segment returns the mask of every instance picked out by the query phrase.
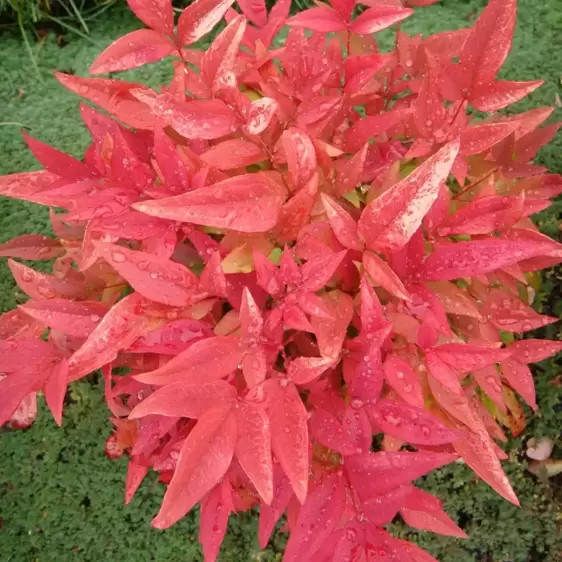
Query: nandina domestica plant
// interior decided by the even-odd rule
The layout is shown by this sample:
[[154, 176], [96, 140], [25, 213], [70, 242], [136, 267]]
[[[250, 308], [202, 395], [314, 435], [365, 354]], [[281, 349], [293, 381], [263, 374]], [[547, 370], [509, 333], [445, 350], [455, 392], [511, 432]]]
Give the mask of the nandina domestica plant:
[[[525, 425], [516, 393], [535, 410], [533, 377], [528, 365], [562, 350], [562, 343], [514, 336], [555, 321], [532, 310], [534, 272], [562, 261], [562, 246], [539, 233], [529, 218], [562, 192], [562, 179], [531, 163], [537, 151], [555, 135], [558, 124], [542, 127], [552, 109], [542, 108], [506, 117], [495, 113], [527, 95], [542, 83], [498, 80], [496, 76], [510, 49], [516, 16], [516, 0], [491, 0], [471, 29], [412, 37], [398, 29], [394, 50], [382, 54], [373, 34], [413, 15], [401, 0], [370, 0], [359, 10], [354, 0], [333, 0], [289, 18], [289, 1], [279, 0], [268, 13], [263, 1], [219, 0], [198, 0], [183, 11], [176, 25], [169, 0], [128, 0], [132, 10], [147, 27], [115, 41], [91, 65], [93, 75], [126, 70], [170, 56], [174, 67], [173, 80], [159, 90], [117, 80], [56, 74], [62, 84], [108, 113], [81, 105], [81, 115], [93, 139], [81, 162], [25, 134], [28, 146], [45, 170], [0, 177], [0, 194], [50, 206], [54, 239], [29, 234], [0, 245], [0, 256], [55, 261], [50, 275], [9, 260], [18, 287], [31, 298], [23, 305], [0, 317], [1, 355], [0, 422], [25, 428], [36, 416], [36, 395], [40, 390], [59, 425], [67, 385], [100, 369], [115, 430], [105, 446], [108, 456], [129, 455], [125, 498], [128, 503], [150, 468], [168, 488], [153, 526], [166, 529], [200, 503], [200, 539], [207, 562], [217, 558], [230, 513], [259, 508], [259, 543], [264, 548], [284, 513], [289, 534], [284, 561], [430, 561], [432, 557], [411, 543], [393, 538], [384, 528], [398, 514], [412, 527], [462, 538], [466, 536], [432, 496], [411, 483], [431, 470], [460, 459], [508, 501], [518, 502], [499, 462], [507, 456], [494, 440], [506, 440], [501, 424], [517, 435]], [[224, 19], [227, 24], [206, 51], [189, 48]], [[273, 42], [286, 23], [290, 28], [282, 47]], [[430, 5], [435, 0], [409, 0], [408, 6]], [[469, 108], [492, 113], [484, 119], [468, 112]]]

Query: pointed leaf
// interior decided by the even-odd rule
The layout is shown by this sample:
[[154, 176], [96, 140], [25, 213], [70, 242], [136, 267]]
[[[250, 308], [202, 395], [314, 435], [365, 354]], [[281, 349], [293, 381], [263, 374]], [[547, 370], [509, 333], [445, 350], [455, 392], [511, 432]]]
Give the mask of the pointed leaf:
[[339, 242], [345, 247], [350, 249], [359, 250], [362, 248], [362, 243], [358, 236], [357, 223], [348, 212], [344, 209], [333, 199], [322, 192], [321, 198], [332, 229]]
[[401, 402], [386, 400], [380, 400], [375, 406], [370, 408], [369, 413], [372, 420], [381, 431], [394, 437], [413, 444], [426, 445], [441, 445], [450, 443], [456, 439], [456, 435], [445, 427], [437, 418], [420, 408]]
[[288, 478], [295, 493], [300, 503], [304, 504], [307, 494], [309, 473], [308, 450], [309, 445], [308, 428], [308, 415], [301, 398], [294, 384], [290, 383], [284, 386], [278, 385], [273, 394], [273, 398], [268, 410], [270, 421], [272, 444], [272, 448], [275, 455]]
[[62, 420], [63, 403], [67, 389], [68, 379], [68, 364], [67, 360], [63, 358], [53, 369], [43, 389], [46, 401], [48, 406], [51, 411], [57, 425], [61, 426]]
[[184, 9], [178, 21], [178, 40], [184, 46], [192, 44], [197, 41], [212, 30], [217, 23], [222, 19], [226, 12], [233, 4], [235, 0], [197, 0]]
[[138, 18], [148, 27], [165, 34], [172, 35], [174, 26], [174, 18], [171, 0], [127, 0], [128, 5]]
[[374, 252], [366, 251], [363, 255], [363, 264], [368, 277], [376, 286], [380, 286], [387, 291], [393, 296], [402, 300], [411, 301], [411, 297], [398, 276], [387, 263]]
[[266, 156], [258, 145], [243, 139], [232, 139], [223, 141], [201, 154], [200, 158], [209, 165], [221, 170], [227, 170], [239, 168], [243, 168], [262, 161], [266, 159]]
[[385, 378], [390, 387], [395, 391], [402, 400], [411, 405], [420, 408], [424, 408], [424, 400], [421, 385], [415, 372], [407, 361], [397, 356], [388, 356], [384, 363], [384, 370]]
[[290, 18], [287, 22], [288, 25], [295, 27], [301, 27], [320, 32], [336, 32], [345, 30], [347, 26], [345, 22], [337, 12], [331, 8], [325, 5], [319, 7], [308, 9]]
[[533, 374], [526, 364], [511, 358], [501, 362], [501, 369], [504, 377], [507, 382], [529, 405], [535, 412], [537, 408]]
[[98, 243], [95, 250], [137, 291], [142, 295], [156, 302], [174, 306], [185, 306], [191, 303], [198, 284], [198, 277], [184, 266], [175, 262], [144, 252], [130, 250], [122, 246], [106, 243]]
[[76, 337], [87, 337], [96, 327], [108, 311], [108, 306], [100, 302], [90, 301], [86, 301], [78, 302], [69, 300], [59, 299], [37, 300], [31, 299], [19, 308], [28, 315], [40, 322], [65, 334]]
[[227, 179], [213, 185], [174, 197], [139, 203], [135, 205], [138, 210], [149, 215], [185, 222], [220, 228], [226, 228], [243, 232], [265, 232], [272, 228], [277, 222], [284, 197], [283, 190], [266, 176], [258, 174], [246, 174]]
[[412, 172], [408, 177], [394, 185], [366, 207], [359, 222], [359, 233], [366, 242], [369, 248], [374, 250], [389, 251], [396, 250], [404, 246], [420, 226], [423, 218], [437, 198], [441, 182], [446, 180], [459, 149], [458, 143], [449, 143]]
[[345, 468], [351, 484], [361, 498], [367, 499], [374, 495], [379, 495], [406, 484], [433, 470], [457, 460], [457, 455], [448, 453], [412, 452], [400, 451], [398, 452], [381, 452], [361, 454], [346, 458], [345, 463]]
[[237, 432], [235, 418], [231, 415], [229, 410], [219, 409], [209, 410], [198, 420], [197, 424], [186, 439], [182, 446], [173, 476], [168, 486], [160, 511], [153, 521], [153, 526], [157, 528], [168, 528], [190, 511], [218, 482], [224, 476], [230, 465], [234, 451]]
[[201, 502], [200, 522], [199, 533], [199, 541], [202, 545], [203, 554], [206, 562], [215, 562], [218, 556], [227, 528], [229, 515], [232, 508], [232, 502], [229, 479], [224, 479], [221, 483], [217, 484]]
[[271, 453], [271, 431], [269, 417], [259, 405], [246, 401], [240, 404], [236, 412], [237, 417], [238, 437], [235, 449], [235, 454], [242, 468], [252, 482], [263, 501], [269, 506], [272, 502], [274, 493], [273, 486], [273, 467]]
[[229, 336], [223, 336], [204, 339], [193, 344], [187, 350], [183, 351], [157, 370], [137, 375], [136, 379], [146, 384], [157, 385], [167, 385], [177, 382], [196, 384], [208, 383], [222, 378], [237, 369], [242, 357], [238, 338]]
[[45, 236], [32, 234], [19, 236], [10, 240], [4, 244], [0, 244], [0, 256], [24, 259], [27, 260], [49, 260], [63, 255], [65, 251], [59, 240], [48, 238]]
[[227, 408], [233, 405], [237, 395], [234, 387], [222, 380], [216, 380], [205, 384], [181, 382], [172, 383], [160, 388], [146, 398], [133, 409], [128, 419], [136, 419], [153, 414], [171, 417], [179, 417], [198, 418], [214, 407], [219, 408]]
[[350, 28], [350, 32], [361, 34], [370, 34], [375, 33], [403, 20], [413, 14], [413, 10], [396, 6], [391, 6], [379, 5], [367, 9], [352, 22]]

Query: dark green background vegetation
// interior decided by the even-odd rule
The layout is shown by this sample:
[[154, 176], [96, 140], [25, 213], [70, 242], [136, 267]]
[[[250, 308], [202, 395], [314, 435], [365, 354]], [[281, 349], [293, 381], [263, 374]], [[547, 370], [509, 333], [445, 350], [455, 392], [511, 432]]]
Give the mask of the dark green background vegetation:
[[[191, 515], [167, 531], [152, 530], [149, 525], [164, 491], [151, 474], [129, 507], [122, 505], [126, 461], [108, 461], [102, 449], [111, 429], [99, 381], [93, 376], [74, 385], [68, 395], [62, 430], [58, 429], [43, 406], [36, 424], [30, 430], [0, 433], [0, 562], [131, 561], [201, 561], [197, 538], [197, 514]], [[397, 523], [393, 531], [417, 541], [444, 562], [514, 562], [553, 560], [562, 550], [560, 535], [561, 480], [536, 478], [527, 472], [521, 446], [526, 438], [536, 435], [560, 436], [562, 391], [551, 384], [561, 371], [562, 359], [545, 361], [535, 369], [540, 413], [531, 419], [524, 437], [509, 443], [510, 460], [504, 464], [523, 506], [519, 510], [500, 498], [463, 466], [455, 465], [428, 476], [422, 485], [445, 500], [446, 509], [472, 537], [467, 541], [452, 540], [425, 533], [414, 533]], [[32, 46], [43, 83], [34, 71], [17, 27], [0, 29], [0, 174], [5, 174], [38, 168], [18, 133], [23, 125], [37, 138], [79, 157], [89, 141], [79, 117], [77, 98], [61, 88], [50, 75], [54, 69], [84, 75], [98, 52], [115, 38], [141, 25], [118, 3], [89, 24], [90, 34], [87, 39], [68, 32], [62, 42], [54, 31]], [[513, 108], [513, 112], [561, 102], [562, 13], [559, 0], [520, 0], [519, 18], [513, 49], [502, 76], [518, 80], [545, 79], [546, 85]], [[469, 26], [485, 0], [444, 0], [437, 5], [419, 10], [403, 27], [411, 33], [427, 33]], [[281, 534], [267, 551], [260, 554], [255, 537], [256, 519], [246, 514], [231, 518], [230, 529], [221, 554], [221, 561], [280, 560], [283, 541]], [[0, 202], [0, 243], [22, 233], [49, 233], [46, 208], [2, 198]], [[561, 268], [545, 272], [539, 304], [543, 312], [562, 316]], [[16, 289], [5, 264], [0, 262], [0, 311], [8, 310], [25, 299]], [[129, 78], [157, 86], [170, 75], [166, 64], [152, 65], [127, 74]], [[539, 161], [557, 173], [562, 172], [562, 135], [540, 154]], [[536, 218], [544, 232], [559, 238], [560, 201]], [[557, 324], [540, 334], [560, 338]], [[562, 110], [558, 108], [554, 118], [562, 120]], [[384, 33], [383, 44], [391, 38]]]

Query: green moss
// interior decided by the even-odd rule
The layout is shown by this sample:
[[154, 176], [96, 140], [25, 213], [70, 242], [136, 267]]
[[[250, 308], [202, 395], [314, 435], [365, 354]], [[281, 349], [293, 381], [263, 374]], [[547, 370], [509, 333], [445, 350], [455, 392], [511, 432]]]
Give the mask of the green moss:
[[[104, 441], [111, 429], [101, 387], [94, 380], [77, 383], [71, 389], [62, 429], [58, 429], [43, 406], [36, 424], [30, 430], [0, 434], [0, 562], [100, 560], [119, 561], [202, 560], [197, 541], [196, 515], [190, 516], [165, 532], [153, 530], [149, 525], [162, 497], [163, 487], [154, 483], [153, 475], [146, 481], [129, 507], [122, 504], [126, 461], [108, 461], [103, 452]], [[562, 549], [557, 527], [560, 507], [552, 487], [526, 473], [524, 461], [517, 453], [522, 439], [510, 443], [511, 457], [505, 466], [521, 501], [521, 510], [502, 500], [464, 466], [456, 464], [424, 478], [422, 486], [445, 500], [446, 509], [472, 535], [469, 541], [448, 539], [425, 533], [414, 533], [397, 523], [394, 531], [414, 539], [444, 562], [495, 561], [542, 561]], [[51, 35], [37, 49], [38, 62], [46, 83], [39, 84], [17, 32], [3, 34], [0, 62], [0, 123], [19, 123], [29, 128], [32, 135], [79, 157], [88, 143], [88, 134], [78, 118], [78, 98], [66, 91], [49, 75], [54, 69], [84, 75], [98, 52], [117, 37], [141, 24], [119, 5], [91, 24], [91, 42], [68, 35], [69, 44], [61, 49]], [[559, 39], [562, 34], [562, 11], [557, 0], [521, 0], [514, 48], [501, 76], [518, 80], [545, 79], [545, 85], [513, 108], [518, 111], [555, 103], [556, 94], [561, 95]], [[420, 10], [403, 25], [408, 33], [426, 33], [469, 26], [484, 0], [444, 0], [439, 4]], [[552, 385], [552, 379], [561, 372], [561, 362], [553, 359], [544, 362], [535, 368], [540, 413], [532, 418], [526, 435], [559, 435], [561, 389]], [[221, 561], [280, 560], [283, 538], [278, 536], [269, 550], [259, 555], [254, 516], [234, 516], [221, 555]], [[49, 232], [46, 209], [7, 199], [0, 199], [0, 243], [22, 233]], [[19, 135], [19, 125], [0, 125], [0, 175], [38, 168]], [[561, 269], [546, 272], [538, 302], [545, 313], [562, 316]], [[154, 85], [161, 83], [171, 74], [168, 65], [153, 65], [125, 74], [127, 78]], [[0, 310], [12, 309], [19, 298], [4, 261], [0, 265]], [[562, 173], [562, 137], [540, 152], [539, 161], [553, 172]], [[552, 236], [560, 236], [560, 201], [536, 218], [544, 232]], [[540, 334], [559, 338], [559, 325], [545, 328]], [[552, 120], [562, 120], [562, 110], [558, 108]], [[388, 34], [383, 34], [383, 43], [388, 44]]]

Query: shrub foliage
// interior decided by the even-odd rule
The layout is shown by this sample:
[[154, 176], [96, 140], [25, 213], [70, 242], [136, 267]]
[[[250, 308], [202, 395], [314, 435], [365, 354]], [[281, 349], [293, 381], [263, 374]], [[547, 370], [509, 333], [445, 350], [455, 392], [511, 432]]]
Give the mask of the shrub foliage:
[[[548, 107], [506, 117], [496, 113], [527, 95], [542, 83], [502, 81], [496, 77], [510, 50], [516, 14], [516, 0], [491, 0], [472, 28], [423, 38], [397, 31], [394, 50], [382, 54], [373, 34], [413, 15], [412, 7], [431, 4], [433, 0], [368, 1], [359, 14], [353, 0], [334, 0], [289, 17], [289, 2], [281, 0], [268, 11], [264, 3], [228, 0], [198, 0], [184, 10], [176, 23], [168, 0], [128, 0], [132, 10], [147, 27], [116, 40], [92, 63], [91, 74], [114, 73], [171, 57], [174, 79], [158, 91], [120, 80], [57, 74], [59, 82], [106, 112], [82, 104], [80, 114], [94, 139], [81, 162], [25, 134], [27, 144], [45, 170], [0, 177], [0, 194], [49, 206], [55, 239], [28, 234], [0, 246], [0, 255], [27, 260], [54, 260], [50, 275], [10, 259], [9, 266], [20, 289], [30, 297], [24, 305], [0, 317], [1, 344], [0, 423], [26, 428], [36, 416], [36, 393], [41, 391], [59, 425], [67, 385], [101, 369], [115, 431], [105, 444], [108, 457], [129, 456], [125, 501], [129, 502], [150, 468], [168, 487], [153, 526], [166, 529], [201, 504], [200, 541], [207, 561], [216, 560], [231, 513], [259, 508], [259, 542], [264, 548], [283, 514], [289, 535], [284, 561], [394, 560], [424, 562], [433, 558], [411, 543], [393, 537], [384, 529], [399, 514], [408, 526], [456, 537], [466, 537], [435, 497], [413, 485], [415, 479], [450, 462], [463, 462], [512, 504], [518, 501], [502, 469], [504, 429], [518, 436], [525, 424], [519, 397], [536, 409], [533, 378], [528, 366], [561, 350], [560, 342], [514, 337], [556, 321], [531, 309], [537, 271], [562, 261], [562, 246], [536, 230], [530, 218], [562, 191], [562, 179], [531, 163], [538, 149], [552, 139], [559, 125], [542, 126], [552, 111]], [[226, 26], [205, 52], [192, 46], [225, 18]], [[290, 29], [281, 48], [273, 40], [286, 23]]]

